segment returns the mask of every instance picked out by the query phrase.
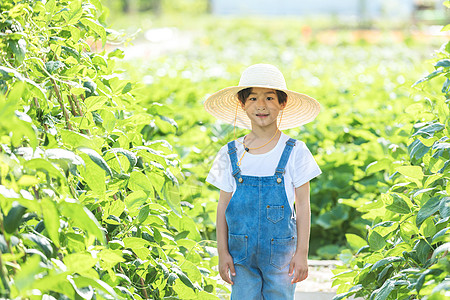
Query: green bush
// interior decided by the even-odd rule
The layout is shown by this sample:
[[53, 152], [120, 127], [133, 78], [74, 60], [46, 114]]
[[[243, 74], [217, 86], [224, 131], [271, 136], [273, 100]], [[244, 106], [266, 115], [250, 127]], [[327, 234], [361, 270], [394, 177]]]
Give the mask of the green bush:
[[137, 103], [135, 82], [124, 79], [115, 65], [123, 56], [122, 50], [100, 51], [108, 38], [118, 35], [103, 26], [103, 7], [99, 0], [6, 1], [0, 4], [0, 140], [0, 297], [18, 299], [194, 299], [218, 299], [215, 295], [221, 287], [212, 278], [218, 273], [211, 268], [217, 264], [217, 259], [207, 242], [202, 240], [193, 220], [184, 213], [185, 204], [181, 203], [179, 188], [180, 173], [179, 158], [166, 140], [158, 138], [163, 131], [177, 126], [167, 113], [166, 107], [157, 102], [145, 109]]
[[[338, 295], [333, 300], [344, 299], [352, 295], [376, 300], [393, 299], [448, 299], [450, 291], [450, 258], [448, 254], [450, 247], [449, 219], [450, 215], [450, 167], [450, 145], [449, 140], [450, 132], [449, 104], [450, 92], [450, 41], [437, 52], [433, 72], [418, 81], [414, 85], [422, 99], [404, 109], [407, 118], [403, 118], [404, 126], [398, 130], [398, 134], [410, 132], [402, 144], [407, 151], [407, 154], [376, 161], [367, 166], [367, 170], [378, 171], [387, 170], [390, 175], [385, 181], [390, 188], [374, 200], [360, 206], [356, 209], [363, 214], [363, 218], [371, 222], [364, 239], [354, 234], [346, 234], [348, 243], [354, 255], [349, 250], [342, 252], [342, 257], [348, 265], [336, 269], [333, 285], [338, 285]], [[434, 90], [437, 82], [442, 86], [438, 91]]]

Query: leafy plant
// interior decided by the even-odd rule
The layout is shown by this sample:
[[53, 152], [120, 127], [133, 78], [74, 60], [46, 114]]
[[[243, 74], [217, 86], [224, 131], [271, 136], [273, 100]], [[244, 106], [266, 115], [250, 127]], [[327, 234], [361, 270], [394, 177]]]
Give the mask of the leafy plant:
[[[425, 100], [412, 104], [405, 110], [411, 120], [397, 132], [410, 132], [409, 138], [402, 143], [407, 152], [401, 159], [388, 167], [382, 166], [387, 161], [377, 161], [370, 164], [366, 170], [387, 170], [392, 173], [386, 181], [390, 188], [374, 200], [363, 205], [356, 210], [363, 212], [363, 217], [371, 222], [364, 239], [357, 235], [349, 233], [346, 236], [351, 249], [357, 253], [353, 256], [349, 249], [341, 254], [349, 266], [336, 268], [333, 285], [338, 285], [338, 294], [333, 300], [344, 299], [352, 295], [369, 299], [448, 299], [450, 288], [450, 260], [448, 253], [450, 246], [449, 221], [450, 217], [449, 152], [449, 124], [450, 42], [446, 42], [438, 52], [433, 72], [414, 83], [413, 87], [422, 87], [421, 93], [425, 96]], [[440, 92], [434, 92], [435, 81], [442, 85]]]
[[56, 299], [215, 299], [216, 290], [222, 288], [212, 277], [218, 274], [211, 268], [217, 264], [217, 259], [197, 230], [194, 221], [184, 213], [179, 190], [180, 171], [179, 160], [167, 140], [155, 138], [161, 130], [177, 127], [164, 106], [156, 103], [145, 110], [137, 103], [134, 81], [122, 79], [115, 65], [123, 56], [122, 50], [101, 50], [107, 39], [117, 38], [117, 33], [104, 27], [105, 13], [99, 0], [79, 0], [17, 1], [7, 0], [0, 3], [0, 120], [0, 279], [0, 295], [7, 298]]

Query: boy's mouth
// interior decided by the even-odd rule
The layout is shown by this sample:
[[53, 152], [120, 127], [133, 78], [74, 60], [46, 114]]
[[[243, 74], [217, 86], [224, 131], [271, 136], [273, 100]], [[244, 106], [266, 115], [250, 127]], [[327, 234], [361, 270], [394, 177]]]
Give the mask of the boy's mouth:
[[256, 116], [261, 117], [265, 117], [269, 115], [267, 114], [256, 114]]

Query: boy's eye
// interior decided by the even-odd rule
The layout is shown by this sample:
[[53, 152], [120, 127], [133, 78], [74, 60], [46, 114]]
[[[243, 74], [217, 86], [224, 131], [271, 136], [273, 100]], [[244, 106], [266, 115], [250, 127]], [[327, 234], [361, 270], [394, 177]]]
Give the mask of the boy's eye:
[[248, 100], [252, 101], [256, 101], [256, 97], [252, 97], [248, 98]]
[[267, 100], [273, 100], [274, 98], [269, 96], [268, 98], [267, 96]]

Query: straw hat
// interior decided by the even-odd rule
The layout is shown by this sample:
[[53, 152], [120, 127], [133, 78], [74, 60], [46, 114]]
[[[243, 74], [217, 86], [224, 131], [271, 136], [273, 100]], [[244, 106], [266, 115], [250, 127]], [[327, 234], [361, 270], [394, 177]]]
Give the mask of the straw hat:
[[[251, 122], [242, 107], [238, 104], [239, 100], [236, 94], [241, 90], [251, 87], [256, 87], [269, 88], [284, 91], [287, 95], [287, 104], [283, 111], [281, 124], [279, 126], [280, 130], [288, 129], [297, 127], [312, 121], [318, 114], [320, 110], [320, 105], [318, 101], [307, 95], [291, 91], [287, 89], [284, 77], [280, 70], [274, 66], [269, 64], [257, 64], [249, 67], [242, 73], [240, 80], [239, 85], [225, 88], [211, 95], [205, 100], [204, 105], [205, 110], [217, 118], [232, 125], [236, 122], [235, 126], [247, 129], [251, 129]], [[280, 115], [279, 113], [277, 121], [279, 123]]]

